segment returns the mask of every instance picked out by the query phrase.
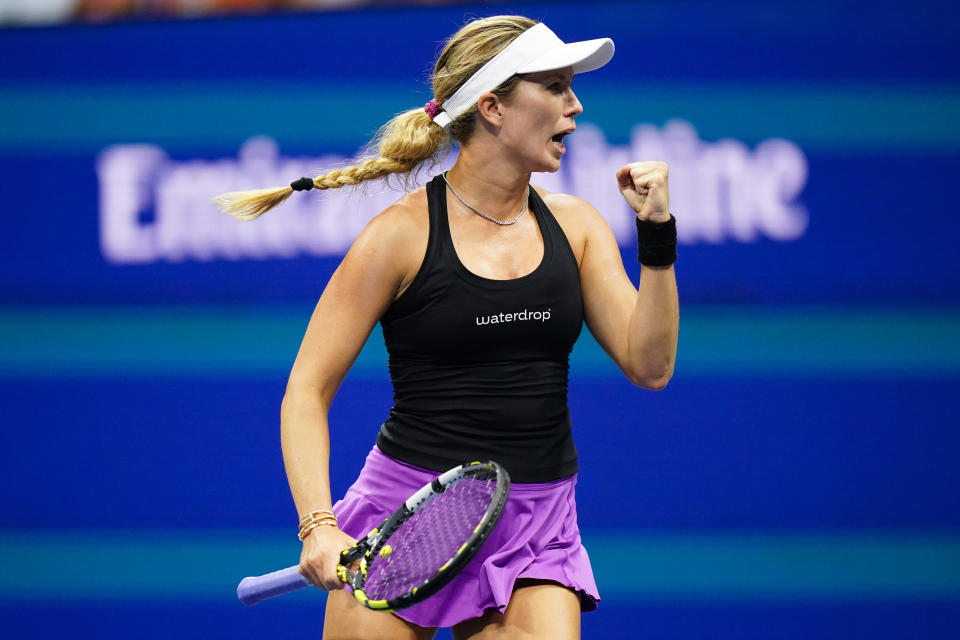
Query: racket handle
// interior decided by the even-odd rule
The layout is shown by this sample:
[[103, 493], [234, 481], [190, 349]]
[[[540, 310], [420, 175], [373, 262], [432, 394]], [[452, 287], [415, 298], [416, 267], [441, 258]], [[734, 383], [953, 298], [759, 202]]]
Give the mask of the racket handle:
[[264, 575], [244, 578], [237, 587], [237, 594], [239, 601], [248, 606], [256, 604], [264, 600], [310, 586], [309, 582], [299, 573], [297, 566], [293, 566]]

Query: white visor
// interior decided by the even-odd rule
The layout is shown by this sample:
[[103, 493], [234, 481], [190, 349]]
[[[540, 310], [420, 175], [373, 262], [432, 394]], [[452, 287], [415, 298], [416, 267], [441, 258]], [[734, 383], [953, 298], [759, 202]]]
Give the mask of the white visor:
[[538, 23], [520, 35], [472, 76], [447, 100], [442, 105], [442, 111], [433, 118], [436, 123], [446, 128], [455, 119], [474, 105], [481, 95], [496, 88], [516, 74], [540, 72], [571, 67], [575, 74], [598, 69], [607, 63], [614, 55], [614, 45], [610, 37], [566, 44], [544, 24]]

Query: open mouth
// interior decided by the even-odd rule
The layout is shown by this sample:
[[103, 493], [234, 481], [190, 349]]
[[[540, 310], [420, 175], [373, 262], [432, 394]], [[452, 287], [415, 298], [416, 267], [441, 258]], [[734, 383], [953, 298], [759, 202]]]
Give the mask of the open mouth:
[[566, 130], [553, 135], [551, 139], [561, 150], [565, 150], [565, 147], [563, 143], [565, 137], [574, 131], [571, 128], [570, 130]]

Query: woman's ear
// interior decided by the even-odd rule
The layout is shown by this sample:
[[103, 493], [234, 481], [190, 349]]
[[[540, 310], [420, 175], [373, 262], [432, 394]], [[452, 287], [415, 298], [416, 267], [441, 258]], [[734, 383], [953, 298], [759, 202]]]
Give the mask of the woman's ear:
[[493, 126], [497, 127], [501, 126], [503, 118], [503, 104], [500, 98], [490, 91], [478, 97], [478, 108], [479, 114], [483, 121]]

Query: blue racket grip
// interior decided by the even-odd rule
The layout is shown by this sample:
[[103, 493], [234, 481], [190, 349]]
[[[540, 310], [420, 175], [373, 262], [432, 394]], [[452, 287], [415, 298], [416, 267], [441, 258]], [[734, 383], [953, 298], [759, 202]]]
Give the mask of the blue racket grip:
[[248, 606], [256, 604], [264, 600], [310, 586], [309, 582], [299, 573], [297, 565], [260, 576], [244, 578], [237, 587], [237, 594], [239, 601]]

